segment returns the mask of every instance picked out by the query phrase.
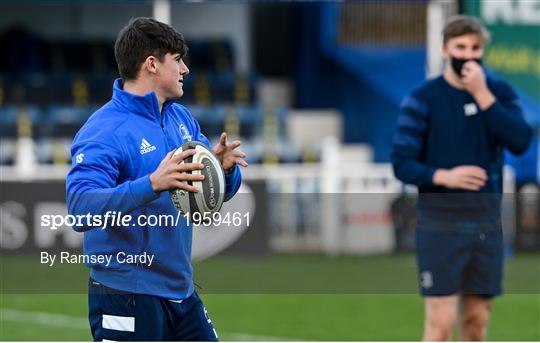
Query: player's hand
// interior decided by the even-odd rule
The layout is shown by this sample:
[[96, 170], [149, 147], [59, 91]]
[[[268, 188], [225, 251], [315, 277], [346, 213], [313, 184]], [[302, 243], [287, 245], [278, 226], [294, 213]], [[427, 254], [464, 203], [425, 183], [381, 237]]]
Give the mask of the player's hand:
[[462, 72], [462, 76], [461, 80], [465, 88], [471, 95], [475, 96], [482, 92], [487, 90], [486, 78], [483, 70], [481, 66], [475, 61], [467, 61], [463, 66]]
[[464, 64], [462, 72], [463, 76], [461, 80], [465, 88], [475, 99], [479, 106], [481, 110], [485, 110], [491, 106], [496, 100], [495, 96], [491, 92], [488, 87], [486, 82], [486, 78], [483, 70], [481, 66], [475, 61], [469, 61]]
[[157, 193], [165, 190], [178, 189], [182, 189], [191, 192], [198, 192], [197, 188], [188, 184], [187, 181], [200, 181], [204, 180], [204, 175], [194, 175], [186, 173], [186, 171], [201, 170], [205, 167], [199, 163], [187, 163], [179, 164], [185, 159], [195, 154], [195, 149], [191, 149], [184, 151], [176, 156], [172, 156], [176, 149], [167, 154], [158, 167], [150, 176], [150, 180], [153, 190]]
[[233, 168], [234, 166], [238, 164], [244, 167], [248, 166], [244, 159], [246, 156], [246, 154], [240, 150], [236, 150], [242, 143], [238, 140], [233, 141], [232, 143], [228, 143], [227, 137], [227, 133], [223, 132], [220, 137], [220, 141], [217, 145], [213, 147], [212, 152], [216, 155], [220, 162], [226, 172]]
[[438, 169], [433, 176], [433, 181], [436, 185], [440, 185], [452, 189], [461, 189], [475, 191], [479, 191], [486, 183], [488, 179], [487, 172], [482, 168], [471, 165], [467, 165], [463, 166], [459, 166], [449, 170], [443, 169]]

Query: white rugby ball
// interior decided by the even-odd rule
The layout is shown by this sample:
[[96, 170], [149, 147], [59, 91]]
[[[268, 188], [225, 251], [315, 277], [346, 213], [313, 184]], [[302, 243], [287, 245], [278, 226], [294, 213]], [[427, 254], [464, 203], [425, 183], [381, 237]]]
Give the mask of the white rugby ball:
[[184, 144], [176, 150], [173, 157], [189, 149], [195, 149], [196, 153], [180, 163], [200, 163], [205, 167], [201, 170], [197, 170], [186, 172], [196, 175], [205, 175], [204, 181], [188, 181], [188, 184], [195, 186], [200, 191], [195, 193], [179, 189], [170, 190], [172, 201], [176, 209], [185, 215], [189, 213], [190, 215], [196, 212], [203, 213], [209, 213], [218, 212], [221, 208], [223, 203], [225, 191], [225, 178], [224, 171], [218, 159], [206, 146], [199, 142], [193, 141]]

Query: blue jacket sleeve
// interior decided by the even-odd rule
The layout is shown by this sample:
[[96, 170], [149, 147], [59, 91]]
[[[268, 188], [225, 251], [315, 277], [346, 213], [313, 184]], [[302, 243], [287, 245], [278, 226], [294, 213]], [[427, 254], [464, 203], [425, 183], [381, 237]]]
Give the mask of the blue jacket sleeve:
[[409, 96], [403, 101], [398, 119], [397, 128], [395, 133], [393, 142], [392, 161], [395, 176], [404, 183], [413, 184], [420, 187], [433, 185], [432, 178], [436, 168], [428, 166], [421, 162], [421, 156], [423, 149], [426, 134], [429, 123], [429, 112], [427, 104], [413, 96]]
[[505, 147], [514, 154], [519, 155], [524, 153], [527, 149], [532, 139], [533, 133], [531, 127], [525, 122], [519, 102], [516, 93], [507, 84], [503, 83], [502, 86], [503, 88], [495, 103], [484, 111], [487, 118], [487, 124], [489, 132]]
[[230, 173], [225, 173], [226, 187], [225, 186], [226, 193], [223, 201], [227, 201], [231, 199], [237, 192], [241, 184], [242, 178], [240, 168], [237, 164]]
[[[76, 215], [103, 215], [110, 210], [127, 214], [139, 207], [158, 198], [160, 194], [153, 192], [148, 174], [138, 179], [117, 184], [123, 163], [123, 154], [118, 148], [100, 142], [88, 141], [81, 144], [77, 144], [72, 147], [73, 164], [66, 180], [66, 199], [69, 214]], [[85, 226], [82, 230], [89, 229]]]
[[[240, 186], [242, 181], [242, 177], [240, 169], [238, 165], [236, 165], [231, 172], [225, 174], [225, 179], [226, 183], [224, 201], [230, 200], [237, 192]], [[196, 120], [192, 119], [194, 127], [195, 136], [195, 140], [196, 140], [206, 145], [210, 149], [213, 147], [207, 137], [200, 131], [200, 126]]]

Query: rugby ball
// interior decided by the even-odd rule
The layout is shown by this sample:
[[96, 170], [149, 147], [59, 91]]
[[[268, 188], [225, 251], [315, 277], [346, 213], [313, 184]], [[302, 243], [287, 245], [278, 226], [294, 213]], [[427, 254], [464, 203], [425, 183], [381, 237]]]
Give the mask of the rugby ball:
[[201, 170], [194, 170], [187, 173], [198, 175], [203, 174], [205, 177], [203, 181], [188, 181], [189, 184], [194, 186], [200, 191], [195, 193], [179, 189], [170, 190], [172, 201], [176, 209], [184, 215], [196, 213], [209, 213], [218, 212], [221, 208], [223, 203], [225, 191], [225, 178], [224, 171], [219, 160], [203, 143], [192, 141], [184, 144], [176, 150], [173, 157], [189, 149], [193, 149], [197, 152], [180, 163], [200, 163], [205, 167]]

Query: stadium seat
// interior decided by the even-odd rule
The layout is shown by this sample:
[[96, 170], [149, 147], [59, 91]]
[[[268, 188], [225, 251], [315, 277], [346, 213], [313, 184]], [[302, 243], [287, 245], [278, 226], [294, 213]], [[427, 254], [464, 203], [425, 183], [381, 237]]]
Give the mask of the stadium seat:
[[92, 109], [88, 107], [79, 107], [71, 105], [50, 105], [48, 108], [48, 124], [54, 126], [51, 133], [52, 137], [73, 137], [86, 120], [92, 113]]
[[14, 161], [15, 149], [15, 140], [13, 139], [4, 138], [0, 139], [0, 165], [12, 165]]
[[[41, 120], [43, 114], [39, 107], [31, 104], [21, 104], [17, 105], [13, 104], [8, 104], [0, 108], [0, 133], [2, 138], [15, 138], [20, 134], [32, 136], [34, 132], [38, 129], [38, 124]], [[23, 128], [18, 124], [21, 124], [20, 120], [27, 120], [31, 127], [25, 128], [26, 132], [20, 132]]]

